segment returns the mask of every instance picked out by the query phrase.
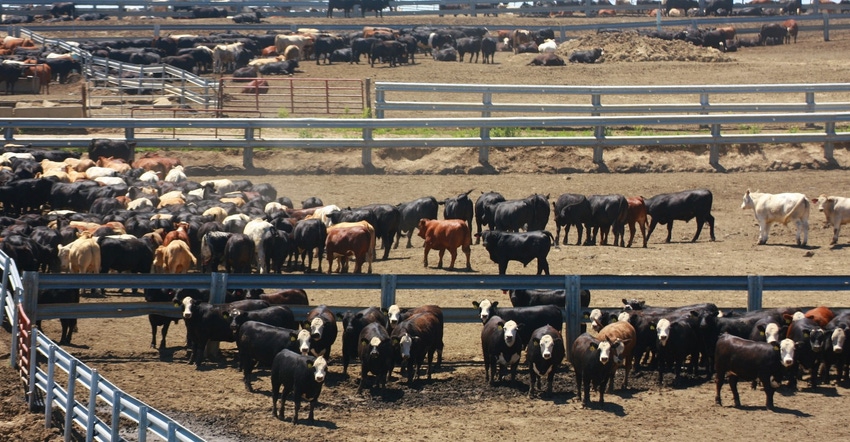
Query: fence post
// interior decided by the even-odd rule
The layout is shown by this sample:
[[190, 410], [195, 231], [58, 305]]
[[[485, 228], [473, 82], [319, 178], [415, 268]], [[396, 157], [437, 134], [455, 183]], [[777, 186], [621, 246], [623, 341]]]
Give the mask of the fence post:
[[51, 428], [52, 418], [52, 405], [54, 397], [54, 392], [55, 378], [54, 380], [56, 357], [56, 344], [50, 344], [48, 351], [48, 362], [46, 384], [46, 394], [44, 406], [45, 420], [45, 428]]
[[[492, 93], [488, 92], [484, 92], [482, 98], [482, 104], [484, 105], [486, 110], [482, 111], [482, 118], [488, 118], [491, 116], [490, 107], [492, 104]], [[479, 164], [489, 164], [489, 146], [483, 146], [479, 148]], [[490, 127], [482, 127], [480, 130], [480, 136], [483, 142], [484, 141], [490, 140]]]
[[148, 425], [148, 416], [147, 418], [148, 406], [142, 406], [139, 410], [138, 438], [138, 442], [146, 442], [147, 431]]
[[361, 154], [361, 163], [364, 168], [373, 168], [374, 166], [372, 162], [371, 153], [372, 149], [367, 145], [373, 140], [372, 133], [372, 128], [364, 127], [362, 131], [362, 136], [365, 144], [368, 144], [363, 147]]
[[33, 324], [30, 329], [30, 339], [28, 356], [28, 406], [30, 411], [36, 411], [36, 394], [37, 390], [36, 386], [37, 382], [36, 375], [38, 353], [37, 344], [38, 327]]
[[720, 128], [720, 124], [711, 124], [711, 134], [713, 138], [713, 142], [710, 146], [710, 163], [713, 167], [719, 164], [719, 148]]
[[[823, 17], [824, 41], [829, 41], [829, 14], [828, 10], [824, 10], [822, 15]], [[813, 4], [817, 4], [817, 2], [813, 2]]]
[[226, 294], [227, 280], [227, 273], [213, 272], [211, 275], [210, 300], [210, 304], [219, 304], [224, 303]]
[[[603, 149], [601, 145], [597, 145], [594, 149], [593, 154], [593, 164], [601, 164], [604, 162], [603, 157]], [[594, 127], [594, 135], [598, 142], [605, 138], [604, 137], [605, 127], [600, 125]], [[601, 106], [601, 95], [597, 93], [591, 94], [591, 103], [594, 108], [597, 108]], [[595, 117], [601, 114], [598, 112], [592, 112], [591, 115]]]
[[[365, 78], [364, 83], [364, 101], [367, 112], [368, 117], [372, 117], [371, 89], [371, 78]], [[376, 90], [376, 100], [379, 93]], [[382, 115], [378, 118], [383, 118], [383, 113]]]
[[[832, 140], [827, 140], [824, 145], [824, 158], [830, 162], [834, 162], [835, 160], [833, 155], [834, 151], [834, 144]], [[825, 132], [827, 136], [835, 136], [835, 121], [830, 121], [825, 124]]]
[[655, 13], [656, 11], [656, 30], [661, 33], [662, 27], [661, 25], [662, 21], [662, 11], [660, 7], [655, 9]]
[[25, 313], [30, 321], [31, 324], [35, 324], [37, 317], [37, 305], [38, 283], [38, 272], [26, 271], [23, 274], [22, 282], [24, 290], [23, 294], [22, 305]]
[[565, 275], [565, 291], [566, 295], [565, 308], [566, 336], [566, 348], [569, 361], [572, 358], [571, 351], [572, 344], [578, 336], [580, 331], [580, 325], [582, 317], [581, 313], [580, 294], [580, 275]]
[[243, 167], [246, 169], [254, 169], [253, 160], [253, 152], [254, 130], [255, 129], [251, 126], [245, 128], [245, 138], [246, 142], [243, 148]]
[[396, 303], [396, 296], [397, 276], [393, 274], [381, 274], [381, 309], [388, 309], [392, 305]]
[[90, 387], [90, 393], [87, 411], [86, 428], [86, 438], [87, 442], [93, 441], [93, 435], [94, 437], [96, 417], [95, 413], [96, 409], [96, 402], [98, 393], [99, 373], [96, 368], [91, 370]]
[[120, 440], [120, 424], [121, 402], [123, 399], [123, 393], [120, 389], [113, 392], [112, 416], [111, 427], [111, 440], [116, 441]]
[[748, 289], [748, 302], [747, 311], [753, 311], [758, 310], [762, 308], [763, 286], [763, 276], [757, 275], [748, 275], [747, 281]]
[[75, 405], [75, 388], [77, 373], [77, 366], [78, 362], [76, 358], [71, 358], [69, 365], [68, 380], [65, 408], [64, 433], [64, 438], [65, 442], [70, 442], [72, 438], [73, 420]]

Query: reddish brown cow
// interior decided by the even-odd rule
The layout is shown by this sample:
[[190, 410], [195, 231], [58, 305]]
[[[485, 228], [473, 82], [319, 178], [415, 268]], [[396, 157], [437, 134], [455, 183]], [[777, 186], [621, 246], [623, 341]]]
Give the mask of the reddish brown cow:
[[[628, 388], [628, 381], [632, 366], [632, 354], [637, 341], [636, 330], [628, 321], [619, 321], [608, 324], [597, 333], [597, 339], [613, 342], [619, 341], [623, 343], [622, 352], [617, 355], [617, 367], [625, 366], [625, 371], [622, 389]], [[614, 376], [611, 376], [608, 388], [609, 392], [613, 392]]]
[[99, 157], [96, 162], [96, 165], [100, 167], [104, 167], [112, 169], [119, 173], [127, 173], [133, 168], [128, 164], [124, 160], [120, 158], [108, 157]]
[[150, 152], [133, 162], [132, 166], [135, 168], [141, 168], [147, 171], [161, 172], [162, 176], [164, 176], [175, 166], [182, 165], [181, 161], [178, 158], [161, 156], [156, 153]]
[[796, 43], [798, 32], [798, 25], [796, 21], [792, 19], [788, 19], [782, 23], [782, 26], [786, 28], [787, 32], [785, 38], [785, 43], [790, 44], [792, 37], [795, 44]]
[[319, 208], [314, 206], [313, 208], [303, 209], [285, 209], [285, 213], [286, 212], [290, 219], [297, 221], [302, 220], [311, 215]]
[[812, 320], [820, 326], [824, 327], [836, 316], [828, 307], [820, 306], [805, 312], [804, 316]]
[[303, 289], [286, 289], [270, 294], [263, 293], [259, 295], [259, 299], [275, 305], [309, 305], [307, 294]]
[[640, 228], [643, 240], [643, 248], [647, 247], [646, 229], [648, 224], [647, 217], [647, 209], [643, 197], [640, 196], [627, 198], [628, 208], [626, 221], [629, 227], [630, 238], [626, 247], [632, 247], [634, 237], [636, 231], [635, 226], [636, 222]]
[[52, 70], [48, 64], [38, 64], [37, 60], [32, 59], [28, 59], [24, 61], [24, 63], [33, 66], [26, 66], [24, 70], [24, 75], [35, 77], [39, 79], [40, 88], [39, 92], [44, 91], [49, 94], [49, 84], [52, 78]]
[[328, 228], [325, 247], [327, 255], [328, 265], [328, 274], [332, 272], [333, 263], [336, 257], [343, 260], [339, 270], [342, 272], [347, 271], [347, 261], [349, 255], [353, 255], [355, 262], [354, 273], [362, 273], [362, 266], [364, 261], [368, 262], [367, 270], [368, 274], [372, 272], [372, 258], [374, 250], [375, 240], [374, 230], [358, 225], [352, 225], [348, 226], [333, 226]]
[[188, 233], [189, 225], [187, 222], [180, 222], [176, 225], [176, 229], [171, 231], [167, 233], [163, 239], [163, 246], [167, 246], [173, 241], [178, 239], [183, 241], [187, 244], [191, 244]]
[[444, 252], [448, 249], [451, 255], [450, 269], [454, 268], [457, 255], [457, 249], [459, 246], [466, 256], [466, 269], [471, 270], [470, 256], [471, 236], [471, 231], [465, 220], [458, 220], [454, 219], [446, 220], [430, 220], [422, 218], [418, 225], [418, 235], [424, 239], [424, 266], [428, 268], [428, 255], [431, 249], [439, 250], [439, 259], [438, 268], [442, 268]]
[[262, 57], [273, 57], [278, 55], [277, 51], [276, 46], [272, 45], [266, 47], [262, 49], [261, 54]]
[[267, 80], [263, 79], [255, 79], [249, 82], [247, 86], [242, 89], [241, 93], [246, 94], [258, 95], [259, 94], [267, 94], [269, 90], [269, 84]]

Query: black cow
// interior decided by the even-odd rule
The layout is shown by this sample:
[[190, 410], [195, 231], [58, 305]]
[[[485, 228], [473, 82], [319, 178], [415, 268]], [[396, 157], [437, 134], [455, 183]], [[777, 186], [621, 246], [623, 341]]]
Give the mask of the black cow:
[[320, 64], [320, 60], [324, 54], [325, 60], [327, 64], [331, 64], [331, 56], [334, 51], [344, 48], [345, 43], [341, 37], [330, 36], [328, 37], [319, 37], [314, 43], [314, 53], [316, 60], [316, 65]]
[[121, 159], [128, 163], [132, 162], [134, 157], [134, 150], [136, 145], [135, 141], [116, 140], [104, 139], [92, 139], [88, 149], [88, 155], [92, 160], [96, 160], [101, 157]]
[[294, 245], [300, 250], [300, 255], [298, 259], [305, 272], [312, 272], [313, 250], [317, 249], [318, 261], [317, 272], [321, 273], [322, 257], [324, 254], [325, 241], [327, 236], [327, 228], [321, 220], [315, 219], [299, 221], [296, 225], [293, 234]]
[[481, 333], [482, 348], [487, 382], [491, 385], [495, 384], [498, 370], [498, 380], [501, 381], [504, 376], [505, 368], [510, 365], [511, 371], [511, 383], [515, 383], [516, 372], [523, 346], [518, 333], [519, 326], [514, 320], [506, 320], [498, 316], [494, 316], [485, 323]]
[[594, 63], [598, 61], [604, 54], [604, 50], [600, 48], [596, 48], [589, 50], [578, 50], [571, 53], [568, 59], [569, 62], [588, 63]]
[[72, 18], [76, 18], [76, 13], [75, 4], [71, 2], [57, 2], [53, 3], [50, 12], [53, 17], [57, 17], [65, 15], [69, 16]]
[[433, 52], [433, 56], [434, 60], [439, 61], [458, 61], [458, 51], [453, 47], [447, 43], [438, 50]]
[[105, 20], [109, 18], [108, 14], [102, 13], [88, 13], [77, 16], [76, 21], [92, 21]]
[[222, 305], [214, 305], [186, 295], [190, 292], [178, 291], [174, 300], [175, 305], [183, 305], [183, 318], [186, 326], [187, 338], [187, 345], [191, 350], [189, 363], [195, 363], [198, 370], [205, 359], [205, 349], [210, 341], [219, 341], [233, 342], [235, 338], [230, 327], [230, 322], [223, 313], [228, 312], [235, 308], [245, 311], [256, 310], [269, 307], [269, 304], [264, 301], [254, 300], [244, 300]]
[[430, 312], [424, 312], [413, 315], [402, 321], [391, 331], [391, 339], [395, 355], [401, 363], [402, 371], [407, 370], [407, 381], [411, 384], [414, 378], [418, 379], [421, 366], [427, 355], [426, 378], [431, 379], [434, 353], [442, 348], [443, 336], [443, 319]]
[[718, 339], [715, 350], [716, 392], [715, 401], [717, 405], [721, 405], [721, 388], [728, 375], [728, 379], [736, 407], [741, 407], [737, 386], [737, 380], [742, 379], [748, 381], [761, 380], [766, 396], [766, 408], [772, 411], [774, 391], [773, 379], [781, 379], [784, 368], [792, 365], [795, 358], [795, 348], [793, 340], [785, 339], [778, 343], [768, 343], [751, 341], [727, 334], [723, 334]]
[[543, 230], [548, 222], [548, 218], [550, 212], [548, 200], [548, 195], [533, 194], [526, 198], [521, 200], [509, 200], [497, 204], [494, 209], [494, 222], [496, 230], [505, 231], [518, 231], [521, 229], [528, 231], [536, 231]]
[[336, 315], [342, 322], [343, 328], [342, 349], [343, 371], [346, 374], [349, 361], [354, 359], [358, 354], [358, 340], [360, 333], [368, 324], [376, 322], [382, 324], [386, 323], [386, 317], [378, 307], [371, 307], [355, 312], [348, 311], [341, 315]]
[[343, 48], [341, 49], [337, 49], [333, 51], [330, 55], [329, 60], [332, 62], [349, 62], [349, 63], [353, 61], [353, 54], [351, 48]]
[[711, 240], [715, 241], [714, 224], [714, 217], [710, 214], [713, 198], [712, 193], [706, 189], [698, 190], [690, 190], [667, 194], [660, 194], [645, 200], [647, 211], [651, 218], [649, 229], [646, 236], [647, 242], [658, 223], [667, 224], [668, 234], [665, 242], [669, 243], [671, 239], [674, 220], [683, 220], [687, 222], [696, 217], [697, 229], [691, 242], [695, 242], [699, 237], [704, 224], [709, 223]]
[[698, 335], [698, 315], [675, 313], [662, 317], [656, 325], [657, 343], [656, 347], [658, 378], [658, 385], [662, 384], [665, 371], [673, 371], [675, 384], [681, 379], [681, 369], [688, 357], [690, 357], [690, 373], [695, 373], [698, 364], [701, 346]]
[[176, 68], [184, 70], [188, 72], [195, 72], [195, 68], [197, 67], [197, 62], [192, 54], [184, 54], [183, 55], [167, 56], [162, 58], [162, 63], [176, 67]]
[[270, 305], [270, 307], [259, 310], [247, 311], [242, 311], [237, 308], [225, 313], [230, 320], [230, 327], [235, 334], [242, 325], [249, 321], [253, 321], [277, 327], [292, 329], [298, 329], [298, 324], [295, 320], [293, 312], [289, 307], [282, 305]]
[[731, 15], [733, 8], [733, 0], [710, 0], [706, 2], [705, 15], [714, 15], [718, 16], [722, 15], [726, 16]]
[[299, 67], [298, 60], [292, 59], [294, 60], [286, 60], [265, 64], [259, 67], [259, 73], [263, 75], [286, 75], [291, 76], [295, 74], [295, 69]]
[[591, 210], [590, 203], [584, 195], [574, 194], [563, 194], [558, 197], [557, 201], [553, 202], [554, 216], [556, 227], [555, 243], [559, 243], [561, 227], [564, 226], [564, 235], [563, 244], [567, 246], [570, 227], [574, 225], [578, 233], [576, 245], [581, 244], [583, 229], [583, 225], [587, 230], [587, 235], [585, 244], [590, 244], [591, 232], [590, 224], [591, 216]]
[[388, 259], [389, 253], [399, 229], [401, 217], [400, 211], [396, 206], [388, 204], [368, 204], [354, 210], [368, 210], [373, 213], [376, 221], [373, 225], [376, 237], [381, 239], [382, 247], [384, 252], [382, 259], [384, 260]]
[[368, 58], [367, 61], [371, 63], [371, 51], [374, 43], [381, 41], [376, 38], [356, 38], [351, 41], [352, 60], [349, 62], [355, 62], [359, 64], [361, 54], [365, 54]]
[[[293, 425], [297, 424], [300, 402], [303, 398], [310, 402], [308, 421], [314, 421], [314, 408], [320, 394], [326, 374], [327, 363], [324, 357], [314, 358], [310, 356], [303, 356], [288, 350], [283, 350], [275, 355], [272, 363], [271, 380], [272, 385], [273, 415], [278, 416], [276, 407], [278, 399], [282, 397], [281, 410], [278, 418], [283, 419], [286, 398], [289, 392], [293, 393], [294, 406]], [[283, 394], [279, 394], [281, 385], [283, 385]]]
[[351, 17], [351, 10], [353, 9], [354, 5], [360, 3], [356, 0], [329, 0], [327, 10], [327, 17], [332, 19], [332, 11], [335, 9], [340, 9], [344, 11], [344, 15], [347, 19]]
[[545, 376], [547, 380], [546, 394], [551, 395], [553, 386], [554, 375], [558, 371], [565, 356], [565, 345], [562, 337], [559, 331], [547, 325], [534, 330], [527, 350], [526, 361], [528, 365], [530, 377], [530, 382], [528, 396], [532, 397], [536, 387], [539, 391], [541, 388], [541, 379]]
[[[6, 215], [18, 215], [28, 213], [40, 212], [45, 205], [49, 203], [52, 209], [56, 210], [57, 208], [53, 203], [53, 199], [54, 189], [61, 184], [67, 184], [72, 185], [76, 183], [55, 183], [51, 180], [46, 178], [41, 178], [37, 179], [16, 179], [3, 188], [0, 192], [0, 200], [3, 204], [3, 213]], [[80, 201], [79, 208], [85, 212], [88, 208], [83, 195], [77, 195]], [[73, 188], [78, 190], [93, 184], [80, 184]]]
[[825, 383], [829, 384], [829, 374], [832, 366], [836, 367], [838, 382], [846, 381], [848, 376], [848, 362], [850, 359], [846, 350], [847, 336], [850, 331], [850, 311], [844, 311], [839, 313], [826, 325], [824, 329], [826, 336], [824, 352], [824, 359], [822, 369], [822, 376]]
[[106, 273], [110, 270], [114, 270], [118, 272], [140, 273], [145, 274], [150, 273], [154, 256], [153, 252], [143, 240], [131, 237], [119, 237], [105, 236], [97, 239], [101, 254], [101, 273]]
[[482, 45], [482, 39], [475, 37], [465, 37], [457, 40], [456, 46], [459, 56], [459, 61], [463, 62], [465, 54], [470, 54], [469, 61], [471, 64], [473, 61], [473, 54], [475, 58], [475, 62], [477, 64]]
[[479, 310], [479, 315], [483, 323], [486, 323], [495, 316], [499, 316], [506, 320], [515, 320], [520, 327], [519, 332], [522, 346], [525, 347], [530, 341], [532, 333], [537, 329], [545, 325], [549, 325], [560, 331], [563, 327], [563, 317], [561, 307], [553, 305], [543, 305], [523, 307], [509, 307], [501, 308], [498, 306], [499, 302], [486, 299], [479, 302], [473, 300], [473, 306]]
[[31, 23], [34, 21], [34, 17], [31, 15], [18, 15], [2, 14], [0, 22], [2, 24], [16, 24]]
[[365, 17], [365, 13], [368, 11], [375, 11], [375, 17], [383, 17], [382, 9], [390, 7], [389, 0], [360, 0], [361, 17]]
[[[156, 348], [157, 327], [162, 326], [162, 338], [160, 342], [159, 349], [166, 349], [166, 339], [170, 324], [172, 321], [176, 324], [180, 319], [156, 314], [148, 314], [151, 327], [151, 332], [152, 336], [151, 343], [151, 348]], [[172, 302], [174, 295], [171, 290], [155, 289], [144, 289], [144, 297], [146, 302]]]
[[407, 59], [408, 54], [406, 45], [398, 41], [385, 41], [377, 40], [372, 45], [370, 52], [370, 63], [373, 68], [376, 60], [389, 63], [390, 67], [393, 67]]
[[50, 58], [45, 60], [45, 62], [51, 69], [53, 80], [55, 80], [62, 84], [66, 83], [69, 74], [75, 71], [80, 72], [82, 71], [82, 67], [80, 61], [66, 58]]
[[[604, 394], [606, 385], [615, 372], [617, 365], [616, 360], [623, 347], [623, 342], [600, 341], [583, 332], [573, 343], [571, 350], [571, 361], [576, 375], [577, 393], [578, 398], [582, 400], [582, 406], [586, 408], [590, 405], [590, 384], [599, 392], [599, 403], [601, 407], [604, 403]], [[584, 394], [582, 398], [582, 389]]]
[[[37, 301], [38, 305], [52, 304], [80, 303], [80, 294], [78, 289], [48, 289], [39, 291]], [[71, 343], [73, 333], [77, 330], [77, 318], [60, 318], [61, 328], [61, 337], [59, 343], [61, 345], [66, 345]], [[38, 321], [36, 325], [41, 329], [41, 321]]]
[[778, 44], [783, 44], [788, 32], [787, 28], [778, 23], [768, 23], [762, 25], [759, 34], [759, 45]]
[[545, 53], [538, 55], [528, 63], [533, 66], [565, 66], [565, 62], [563, 58], [554, 53]]
[[497, 50], [498, 42], [496, 38], [492, 37], [485, 37], [481, 42], [481, 52], [483, 59], [483, 63], [486, 64], [488, 63], [493, 64], [494, 62], [494, 55]]
[[0, 81], [5, 82], [5, 93], [8, 95], [14, 94], [14, 87], [16, 82], [23, 74], [22, 66], [14, 63], [0, 63]]
[[236, 342], [239, 354], [240, 368], [243, 373], [243, 381], [247, 391], [252, 392], [253, 390], [250, 379], [251, 374], [255, 365], [271, 366], [275, 355], [286, 348], [292, 351], [299, 351], [298, 331], [293, 329], [278, 327], [255, 321], [247, 321], [239, 326], [238, 330], [235, 332]]
[[361, 331], [358, 336], [358, 352], [361, 362], [361, 374], [360, 381], [357, 392], [360, 393], [366, 384], [367, 377], [369, 373], [375, 375], [375, 381], [373, 385], [382, 388], [386, 388], [386, 384], [389, 376], [394, 366], [392, 341], [387, 331], [381, 322], [373, 322], [366, 325]]
[[823, 359], [825, 345], [827, 338], [823, 329], [816, 323], [811, 318], [805, 318], [794, 320], [789, 326], [787, 337], [793, 341], [795, 345], [795, 353], [794, 362], [789, 371], [789, 384], [795, 389], [800, 366], [810, 370], [809, 386], [813, 388], [818, 385], [818, 372]]
[[397, 205], [400, 215], [400, 221], [395, 243], [394, 248], [398, 248], [401, 236], [406, 232], [407, 240], [407, 248], [412, 248], [411, 239], [413, 234], [421, 219], [428, 219], [433, 220], [437, 219], [438, 213], [438, 201], [432, 196], [424, 197], [405, 203], [401, 203]]
[[256, 247], [254, 242], [246, 235], [239, 233], [233, 233], [226, 240], [223, 257], [226, 273], [251, 273], [251, 265], [256, 253]]
[[201, 243], [201, 271], [205, 273], [210, 272], [217, 272], [220, 264], [224, 257], [225, 247], [232, 233], [220, 231], [212, 231], [203, 235]]
[[623, 247], [625, 242], [624, 240], [625, 224], [628, 208], [628, 203], [625, 197], [621, 195], [590, 195], [588, 199], [591, 211], [591, 215], [590, 220], [587, 226], [592, 229], [592, 235], [589, 230], [588, 235], [592, 237], [589, 241], [590, 244], [596, 244], [597, 236], [601, 230], [600, 239], [600, 244], [607, 245], [609, 229], [613, 231], [614, 237], [613, 245]]
[[325, 305], [319, 305], [311, 310], [307, 315], [302, 327], [310, 331], [311, 339], [310, 351], [313, 356], [330, 356], [331, 352], [331, 348], [337, 337], [338, 333], [336, 318], [333, 312]]
[[482, 231], [482, 226], [487, 225], [489, 230], [493, 230], [495, 226], [494, 221], [494, 211], [497, 204], [506, 201], [503, 195], [497, 192], [491, 192], [483, 192], [476, 201], [474, 207], [474, 214], [477, 227], [476, 244], [480, 243], [480, 235]]
[[492, 261], [498, 263], [500, 276], [506, 274], [508, 262], [512, 260], [521, 262], [524, 266], [537, 258], [537, 274], [550, 274], [547, 256], [554, 240], [550, 232], [544, 231], [525, 232], [521, 233], [493, 231], [484, 231], [480, 235]]
[[[518, 307], [542, 305], [555, 305], [559, 307], [565, 307], [566, 301], [566, 295], [564, 290], [528, 289], [516, 289], [508, 291], [511, 302], [514, 307]], [[589, 290], [580, 290], [580, 304], [581, 308], [587, 308], [590, 304], [591, 295]]]
[[474, 214], [474, 204], [468, 195], [475, 189], [470, 189], [469, 191], [460, 194], [456, 197], [452, 198], [448, 198], [438, 204], [444, 205], [443, 215], [444, 219], [458, 219], [466, 221], [468, 226], [472, 226], [472, 222]]
[[229, 12], [226, 8], [220, 7], [204, 7], [196, 6], [191, 9], [192, 18], [211, 18], [226, 17]]
[[263, 17], [260, 11], [253, 11], [251, 12], [245, 12], [237, 14], [232, 16], [232, 20], [236, 23], [260, 23]]

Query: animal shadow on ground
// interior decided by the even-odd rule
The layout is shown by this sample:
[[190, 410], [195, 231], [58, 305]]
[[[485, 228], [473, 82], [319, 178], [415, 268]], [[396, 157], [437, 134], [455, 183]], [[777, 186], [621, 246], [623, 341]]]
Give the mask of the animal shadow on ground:
[[[799, 410], [795, 410], [776, 406], [774, 406], [773, 412], [780, 414], [787, 414], [792, 415], [798, 417], [812, 417], [812, 415]], [[761, 405], [743, 405], [740, 407], [732, 407], [740, 410], [747, 411], [766, 411], [765, 406]]]
[[817, 394], [819, 394], [825, 397], [838, 397], [842, 396], [837, 391], [836, 387], [832, 386], [818, 386], [814, 387], [809, 387], [801, 389], [802, 392]]

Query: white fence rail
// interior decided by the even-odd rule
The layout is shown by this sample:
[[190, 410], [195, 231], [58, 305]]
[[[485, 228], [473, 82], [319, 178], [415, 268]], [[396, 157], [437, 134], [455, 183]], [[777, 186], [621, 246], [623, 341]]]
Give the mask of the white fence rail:
[[[834, 143], [850, 141], [850, 112], [779, 114], [660, 115], [575, 117], [543, 117], [424, 119], [248, 119], [244, 118], [218, 119], [203, 118], [195, 119], [42, 119], [10, 118], [0, 119], [7, 142], [27, 143], [37, 147], [70, 147], [83, 148], [89, 145], [91, 138], [57, 137], [40, 137], [29, 135], [27, 129], [47, 129], [48, 133], [64, 129], [112, 129], [123, 132], [123, 137], [137, 142], [137, 147], [170, 148], [243, 148], [243, 166], [253, 169], [253, 148], [351, 149], [360, 148], [363, 167], [371, 167], [371, 149], [376, 148], [402, 148], [471, 147], [479, 149], [479, 161], [488, 164], [490, 147], [576, 146], [594, 148], [594, 162], [602, 163], [604, 149], [625, 146], [701, 145], [710, 148], [709, 160], [712, 165], [719, 165], [720, 146], [730, 144], [787, 143], [821, 143], [824, 147], [824, 158], [833, 162]], [[180, 138], [136, 137], [136, 129], [190, 129], [205, 128], [235, 132], [232, 136]], [[637, 128], [646, 131], [674, 127], [688, 133], [683, 135], [608, 133], [607, 128]], [[509, 136], [493, 136], [493, 129], [532, 129], [544, 134], [539, 136], [512, 136], [512, 130], [503, 131]], [[581, 133], [546, 136], [549, 129], [592, 129], [593, 136]], [[432, 129], [441, 129], [449, 135], [438, 137], [421, 137], [416, 134]], [[263, 129], [275, 129], [280, 136], [257, 138]], [[757, 133], [740, 132], [741, 127], [757, 127]], [[378, 129], [390, 134], [378, 138], [373, 134]], [[477, 135], [469, 136], [463, 129], [478, 129]], [[792, 125], [804, 125], [807, 130], [793, 130]], [[312, 135], [307, 139], [300, 135], [306, 130]], [[405, 129], [404, 134], [392, 134], [396, 129]], [[328, 136], [320, 139], [321, 131], [327, 132]], [[24, 135], [17, 136], [22, 128]]]
[[[21, 330], [22, 324], [33, 324], [38, 311], [37, 298], [38, 290], [25, 289], [13, 260], [0, 250], [0, 264], [3, 276], [0, 302], [4, 319], [8, 319], [12, 326], [11, 365], [17, 368], [25, 365], [29, 373], [23, 377], [31, 411], [43, 406], [45, 417], [45, 427], [52, 426], [54, 406], [64, 413], [64, 438], [71, 441], [74, 425], [80, 427], [87, 440], [112, 441], [122, 441], [121, 433], [136, 433], [136, 439], [141, 442], [147, 440], [148, 432], [165, 441], [199, 442], [204, 440], [162, 413], [124, 392], [61, 348], [34, 326], [27, 330]], [[109, 423], [103, 422], [97, 415], [99, 402], [111, 408], [111, 419]], [[29, 333], [30, 341], [19, 355], [18, 335]], [[88, 401], [84, 404], [75, 398], [79, 396], [77, 386], [88, 390]], [[59, 371], [66, 373], [68, 380], [64, 388], [54, 380]], [[125, 425], [122, 429], [120, 421], [122, 417], [137, 423], [136, 429], [130, 429]], [[19, 318], [19, 306], [23, 306], [29, 317]], [[39, 362], [45, 363], [38, 355], [46, 357], [46, 368], [42, 369], [38, 367]]]

